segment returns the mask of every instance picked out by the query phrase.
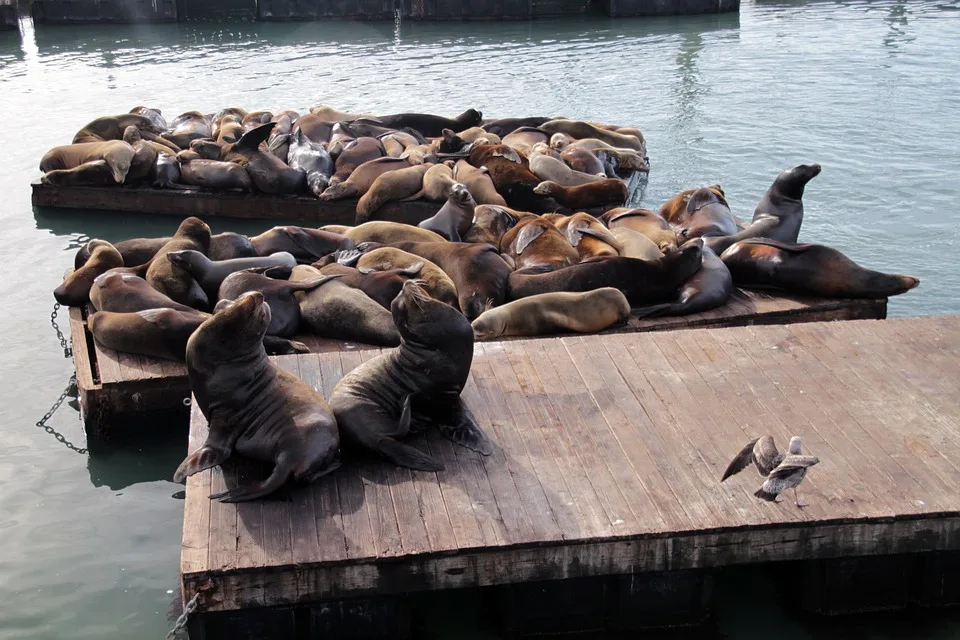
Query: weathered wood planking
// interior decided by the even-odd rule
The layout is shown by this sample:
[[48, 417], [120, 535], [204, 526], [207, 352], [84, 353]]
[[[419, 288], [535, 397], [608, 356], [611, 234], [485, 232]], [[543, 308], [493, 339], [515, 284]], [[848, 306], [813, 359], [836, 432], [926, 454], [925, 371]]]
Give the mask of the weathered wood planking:
[[[189, 395], [185, 366], [179, 363], [141, 356], [121, 354], [95, 343], [85, 326], [85, 318], [78, 309], [71, 309], [71, 331], [75, 344], [85, 344], [86, 348], [74, 349], [74, 358], [78, 373], [80, 389], [88, 395], [88, 403], [84, 404], [85, 415], [89, 416], [96, 402], [102, 402], [107, 413], [136, 413], [174, 408]], [[716, 327], [859, 319], [881, 319], [886, 317], [887, 299], [872, 300], [824, 299], [787, 295], [775, 296], [755, 291], [737, 290], [727, 304], [717, 309], [687, 316], [644, 319], [632, 316], [626, 325], [612, 329], [605, 333], [640, 332], [699, 327]], [[370, 348], [370, 346], [308, 336], [298, 338], [316, 352]]]
[[[375, 462], [348, 463], [331, 476], [290, 491], [290, 497], [240, 508], [207, 499], [238, 473], [235, 465], [204, 472], [187, 480], [182, 577], [185, 599], [209, 579], [216, 587], [202, 599], [201, 611], [220, 611], [368, 595], [650, 571], [708, 568], [743, 563], [922, 552], [960, 549], [960, 461], [960, 400], [955, 381], [960, 371], [960, 316], [606, 335], [478, 344], [464, 400], [497, 446], [487, 459], [430, 434], [413, 442], [445, 462], [445, 472], [414, 472]], [[763, 479], [751, 468], [720, 485], [719, 476], [746, 441], [770, 432], [782, 448], [792, 434], [803, 437], [808, 452], [821, 458], [799, 490], [809, 506], [796, 508], [790, 496], [774, 505], [751, 496]], [[275, 360], [328, 396], [341, 376], [377, 351], [284, 356]], [[189, 447], [198, 447], [207, 433], [202, 414], [194, 410]], [[241, 531], [273, 532], [247, 541]]]

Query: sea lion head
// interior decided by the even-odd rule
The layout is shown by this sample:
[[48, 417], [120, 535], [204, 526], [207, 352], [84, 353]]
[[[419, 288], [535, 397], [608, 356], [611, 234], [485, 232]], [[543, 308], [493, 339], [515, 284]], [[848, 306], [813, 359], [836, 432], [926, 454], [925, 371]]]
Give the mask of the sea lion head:
[[202, 158], [210, 160], [219, 160], [221, 153], [221, 146], [212, 140], [206, 140], [198, 139], [190, 142], [189, 149], [197, 153]]
[[471, 208], [476, 207], [476, 203], [467, 187], [461, 183], [456, 183], [451, 186], [449, 198], [451, 201], [463, 206], [467, 206]]
[[171, 251], [166, 254], [169, 259], [173, 264], [182, 268], [191, 273], [197, 268], [211, 262], [203, 253], [193, 250], [180, 250], [178, 251]]
[[507, 315], [503, 313], [486, 312], [491, 310], [492, 307], [487, 309], [472, 321], [471, 325], [474, 333], [475, 340], [492, 340], [502, 335], [506, 328], [506, 323]]
[[551, 181], [543, 181], [536, 186], [533, 190], [536, 195], [551, 196], [557, 191], [560, 186], [558, 183]]
[[82, 265], [74, 270], [54, 292], [54, 297], [59, 304], [66, 306], [81, 306], [88, 301], [91, 288], [96, 279], [113, 268], [123, 267], [123, 259], [119, 251], [109, 242], [97, 239], [93, 239], [84, 246], [89, 252], [89, 256]]
[[568, 146], [572, 143], [569, 137], [562, 133], [554, 133], [550, 138], [549, 143], [550, 147], [556, 150], [560, 150]]
[[712, 186], [695, 189], [686, 199], [686, 213], [691, 214], [710, 205], [718, 204], [729, 209], [723, 190], [717, 185], [710, 185]]
[[518, 223], [518, 218], [505, 208], [497, 205], [480, 205], [475, 207], [472, 225], [468, 233], [468, 242], [486, 242], [495, 246], [499, 246], [501, 238]]
[[191, 336], [188, 342], [187, 352], [204, 363], [222, 363], [249, 357], [250, 350], [258, 346], [262, 349], [262, 341], [269, 326], [272, 315], [269, 305], [260, 291], [247, 291], [233, 300], [225, 299], [218, 302], [211, 317], [204, 321]]
[[470, 108], [455, 119], [462, 124], [464, 129], [479, 125], [482, 120], [482, 112], [476, 109]]
[[701, 268], [703, 259], [704, 239], [699, 237], [688, 241], [680, 247], [659, 259], [659, 263], [665, 274], [669, 274], [671, 280], [675, 280], [678, 285], [691, 277]]
[[431, 297], [423, 287], [423, 279], [406, 280], [400, 292], [391, 303], [391, 313], [395, 324], [403, 340], [409, 343], [427, 346], [446, 343], [450, 338], [469, 334], [472, 340], [473, 330], [464, 315], [454, 308]]
[[198, 242], [202, 246], [204, 254], [208, 251], [211, 239], [211, 230], [209, 226], [199, 218], [191, 216], [183, 220], [177, 230], [175, 236], [181, 237], [186, 236]]
[[821, 172], [821, 165], [817, 164], [807, 164], [793, 167], [780, 173], [776, 179], [774, 185], [781, 195], [794, 199], [798, 199], [802, 198], [806, 184]]
[[131, 145], [139, 144], [143, 139], [139, 128], [132, 125], [126, 127], [123, 134], [123, 141]]

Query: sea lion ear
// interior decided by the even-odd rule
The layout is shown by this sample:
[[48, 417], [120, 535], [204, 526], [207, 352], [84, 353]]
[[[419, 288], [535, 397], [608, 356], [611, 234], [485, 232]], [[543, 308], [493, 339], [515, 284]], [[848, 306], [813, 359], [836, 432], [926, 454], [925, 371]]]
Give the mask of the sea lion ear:
[[268, 122], [242, 135], [236, 144], [236, 149], [242, 151], [255, 151], [259, 148], [260, 144], [267, 140], [274, 127], [276, 126], [276, 122]]

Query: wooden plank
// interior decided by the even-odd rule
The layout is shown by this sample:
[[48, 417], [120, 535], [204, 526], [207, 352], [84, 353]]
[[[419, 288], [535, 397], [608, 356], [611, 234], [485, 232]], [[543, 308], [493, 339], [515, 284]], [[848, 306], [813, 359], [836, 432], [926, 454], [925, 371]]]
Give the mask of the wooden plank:
[[[208, 470], [189, 477], [186, 482], [186, 495], [184, 503], [183, 537], [182, 538], [180, 571], [184, 574], [202, 571], [208, 568], [208, 545], [211, 531], [210, 522], [210, 499], [209, 501], [211, 475]], [[187, 451], [188, 455], [197, 450], [204, 442], [207, 429], [199, 411], [194, 411], [191, 420]], [[184, 592], [184, 598], [193, 597]]]
[[99, 368], [101, 384], [105, 386], [124, 382], [117, 352], [111, 349], [107, 349], [95, 341], [94, 341], [96, 352], [96, 360]]
[[[260, 500], [262, 524], [261, 543], [269, 563], [276, 564], [288, 564], [293, 562], [292, 521], [296, 518], [306, 517], [316, 520], [316, 515], [312, 512], [303, 512], [307, 497], [313, 494], [309, 488], [301, 486], [289, 489], [289, 498], [281, 494]], [[272, 359], [277, 368], [298, 377], [300, 376], [298, 359], [293, 356]], [[272, 470], [274, 465], [271, 463], [267, 466]]]
[[90, 420], [94, 414], [96, 405], [100, 401], [102, 388], [98, 381], [99, 373], [92, 358], [93, 352], [87, 337], [87, 333], [82, 310], [77, 307], [71, 307], [68, 312], [69, 322], [69, 330], [72, 346], [72, 352], [77, 378], [78, 395], [85, 421]]

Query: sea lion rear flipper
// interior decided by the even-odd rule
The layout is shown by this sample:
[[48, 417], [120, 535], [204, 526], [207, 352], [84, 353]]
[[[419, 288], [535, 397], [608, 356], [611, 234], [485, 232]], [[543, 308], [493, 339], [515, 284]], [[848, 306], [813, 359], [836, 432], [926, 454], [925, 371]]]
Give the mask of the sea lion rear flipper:
[[260, 144], [267, 140], [276, 124], [276, 122], [268, 122], [244, 134], [237, 142], [235, 148], [239, 151], [250, 152], [254, 152], [258, 150]]
[[309, 347], [304, 343], [274, 336], [266, 335], [263, 339], [263, 344], [268, 355], [290, 355], [302, 353], [310, 353]]
[[281, 488], [287, 481], [293, 473], [293, 465], [285, 455], [281, 454], [273, 471], [264, 481], [250, 485], [238, 486], [226, 491], [210, 495], [209, 499], [215, 499], [225, 503], [239, 502], [253, 500], [270, 494]]
[[415, 277], [419, 275], [425, 265], [425, 262], [418, 262], [411, 265], [404, 269], [398, 270], [398, 273], [401, 275], [411, 277]]
[[579, 234], [591, 236], [608, 244], [622, 254], [623, 250], [623, 244], [616, 239], [610, 232], [605, 229], [595, 229], [588, 227], [581, 227], [576, 230]]
[[296, 291], [307, 291], [315, 289], [332, 280], [343, 277], [346, 274], [333, 274], [291, 283], [291, 290]]
[[522, 254], [525, 249], [537, 238], [545, 232], [544, 228], [538, 225], [526, 224], [518, 233], [514, 243], [514, 248], [517, 254]]
[[486, 456], [491, 454], [493, 450], [493, 444], [477, 423], [471, 412], [461, 404], [461, 418], [457, 424], [439, 424], [438, 428], [442, 435], [453, 442]]
[[269, 142], [268, 147], [271, 152], [275, 151], [285, 144], [291, 142], [292, 134], [287, 134], [281, 134], [276, 136]]
[[438, 462], [428, 455], [411, 446], [401, 442], [391, 437], [383, 436], [377, 440], [376, 449], [379, 453], [393, 462], [397, 465], [421, 471], [434, 472], [446, 470], [444, 465]]
[[362, 254], [362, 252], [358, 250], [342, 250], [335, 252], [335, 259], [338, 264], [348, 266], [352, 266], [358, 261]]

